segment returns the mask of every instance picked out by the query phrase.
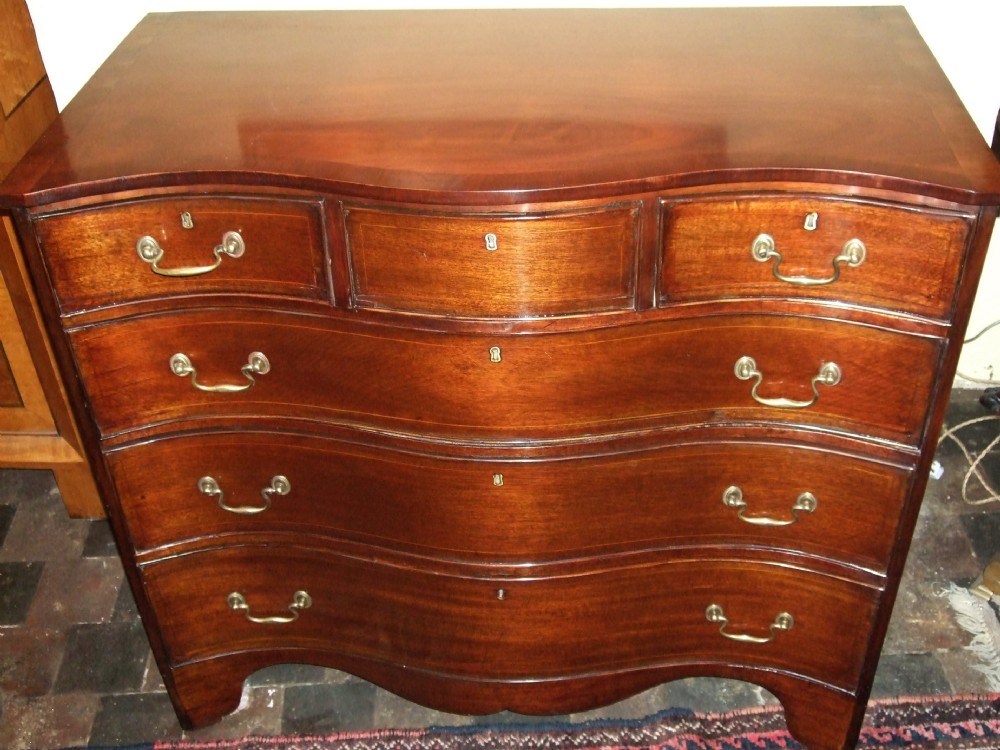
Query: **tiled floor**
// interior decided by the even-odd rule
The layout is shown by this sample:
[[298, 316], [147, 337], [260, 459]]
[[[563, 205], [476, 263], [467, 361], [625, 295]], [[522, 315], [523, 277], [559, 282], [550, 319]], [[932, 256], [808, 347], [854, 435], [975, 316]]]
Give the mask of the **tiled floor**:
[[[109, 746], [182, 736], [152, 659], [105, 522], [67, 519], [51, 477], [46, 472], [0, 471], [0, 748], [11, 750], [53, 748], [83, 745]], [[946, 470], [941, 480], [931, 482], [875, 683], [874, 695], [987, 692], [988, 685], [965, 646], [970, 638], [958, 626], [940, 590], [951, 580], [967, 586], [1000, 549], [1000, 504], [972, 507], [960, 500], [964, 461], [955, 446], [943, 445], [938, 455]], [[243, 707], [219, 724], [187, 735], [193, 737], [241, 737], [249, 734], [310, 733], [392, 726], [531, 720], [513, 715], [472, 718], [437, 713], [415, 706], [346, 674], [304, 666], [280, 666], [259, 672], [249, 679]], [[668, 706], [688, 706], [703, 710], [738, 708], [774, 700], [765, 691], [747, 684], [712, 680], [688, 680], [666, 685], [596, 713], [600, 715], [643, 716]], [[978, 392], [956, 392], [948, 422], [987, 414], [976, 402]], [[1000, 431], [1000, 417], [964, 433], [966, 444], [980, 450]], [[985, 467], [1000, 480], [1000, 457]]]

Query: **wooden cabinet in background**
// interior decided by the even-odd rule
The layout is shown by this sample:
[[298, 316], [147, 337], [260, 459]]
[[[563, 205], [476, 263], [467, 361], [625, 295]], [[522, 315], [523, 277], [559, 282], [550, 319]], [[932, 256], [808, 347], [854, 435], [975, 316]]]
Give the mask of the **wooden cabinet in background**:
[[[26, 274], [18, 241], [8, 218], [0, 225], [0, 468], [51, 468], [68, 512], [75, 517], [100, 517], [104, 514], [80, 440], [40, 321], [37, 305]], [[8, 173], [57, 115], [56, 105], [36, 43], [33, 26], [24, 0], [0, 0], [0, 179]]]

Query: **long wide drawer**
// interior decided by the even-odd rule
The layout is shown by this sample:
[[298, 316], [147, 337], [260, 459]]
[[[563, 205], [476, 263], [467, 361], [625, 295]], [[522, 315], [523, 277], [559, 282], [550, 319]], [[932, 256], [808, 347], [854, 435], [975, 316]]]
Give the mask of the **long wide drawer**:
[[53, 287], [63, 313], [147, 299], [210, 293], [259, 294], [328, 299], [330, 295], [325, 273], [325, 242], [321, 202], [308, 200], [241, 197], [176, 196], [93, 207], [42, 217], [35, 222], [42, 247], [48, 258]]
[[[245, 546], [185, 555], [143, 567], [143, 581], [174, 666], [221, 653], [277, 648], [313, 649], [387, 661], [411, 668], [490, 679], [522, 680], [569, 676], [677, 662], [740, 664], [789, 671], [850, 689], [858, 679], [879, 592], [846, 580], [782, 565], [731, 560], [682, 561], [619, 567], [552, 578], [498, 579], [429, 572], [306, 549]], [[728, 638], [722, 632], [761, 640], [756, 643]]]
[[658, 287], [658, 304], [750, 296], [803, 297], [895, 310], [944, 319], [950, 318], [962, 259], [975, 218], [969, 214], [870, 201], [816, 196], [765, 196], [725, 195], [664, 201]]
[[330, 439], [249, 432], [204, 434], [159, 440], [109, 452], [107, 458], [136, 549], [150, 550], [181, 541], [225, 535], [282, 532], [298, 539], [302, 534], [328, 535], [446, 559], [523, 561], [581, 557], [655, 547], [745, 544], [795, 550], [884, 570], [909, 479], [909, 471], [830, 451], [776, 444], [719, 442], [689, 444], [611, 456], [542, 461], [492, 461], [437, 457], [353, 445]]
[[941, 341], [859, 325], [785, 316], [726, 316], [585, 332], [507, 336], [434, 334], [263, 311], [199, 311], [141, 318], [79, 330], [71, 338], [97, 421], [105, 435], [180, 418], [250, 415], [327, 419], [428, 436], [510, 439], [591, 435], [659, 425], [756, 420], [807, 423], [913, 443], [920, 437], [939, 355]]

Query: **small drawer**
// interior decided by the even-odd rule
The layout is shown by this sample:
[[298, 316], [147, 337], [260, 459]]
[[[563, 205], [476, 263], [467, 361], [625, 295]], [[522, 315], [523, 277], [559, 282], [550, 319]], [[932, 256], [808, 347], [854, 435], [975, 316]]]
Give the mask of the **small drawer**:
[[62, 313], [67, 313], [147, 299], [207, 293], [229, 293], [275, 295], [321, 299], [331, 297], [324, 270], [324, 225], [321, 202], [308, 200], [192, 196], [145, 200], [96, 207], [45, 216], [37, 220], [37, 230]]
[[841, 453], [778, 444], [722, 442], [679, 445], [618, 455], [545, 461], [489, 461], [426, 456], [353, 445], [322, 438], [252, 432], [214, 433], [153, 441], [110, 452], [107, 457], [133, 541], [141, 552], [200, 537], [271, 532], [323, 535], [448, 559], [553, 560], [659, 547], [750, 544], [803, 552], [884, 571], [911, 472]]
[[950, 319], [959, 270], [975, 217], [969, 214], [855, 200], [815, 197], [720, 197], [664, 201], [657, 299], [660, 306], [693, 301], [759, 296], [776, 297], [804, 297], [907, 312], [939, 319]]
[[452, 215], [405, 212], [362, 207], [345, 207], [345, 219], [350, 259], [353, 305], [439, 315], [494, 318], [568, 315], [634, 308], [635, 303], [638, 209], [633, 205], [617, 205], [597, 209], [545, 214]]
[[[432, 572], [304, 548], [246, 545], [184, 555], [143, 566], [143, 581], [174, 666], [224, 653], [278, 649], [300, 649], [348, 655], [449, 675], [501, 680], [549, 679], [683, 662], [781, 669], [848, 689], [859, 677], [878, 592], [844, 579], [777, 564], [728, 560], [677, 560], [586, 570], [567, 576], [547, 577], [539, 570], [529, 578], [504, 578]], [[747, 642], [725, 637], [747, 635], [761, 642]], [[251, 618], [281, 618], [284, 622], [253, 622]]]
[[942, 341], [853, 323], [790, 316], [734, 315], [580, 332], [508, 336], [426, 333], [277, 312], [204, 310], [138, 318], [74, 331], [71, 338], [96, 422], [106, 436], [150, 424], [205, 417], [262, 416], [312, 419], [447, 439], [521, 440], [546, 437], [571, 438], [676, 424], [729, 423], [804, 424], [915, 444], [922, 434]]

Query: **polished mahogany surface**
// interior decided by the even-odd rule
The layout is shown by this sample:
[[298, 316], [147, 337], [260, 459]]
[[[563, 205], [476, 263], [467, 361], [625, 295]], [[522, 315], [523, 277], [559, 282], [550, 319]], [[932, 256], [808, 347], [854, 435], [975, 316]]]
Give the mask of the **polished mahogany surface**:
[[782, 169], [786, 177], [926, 192], [969, 202], [990, 202], [1000, 193], [1000, 169], [980, 157], [982, 138], [901, 8], [861, 8], [578, 11], [527, 10], [230, 14], [216, 13], [151, 15], [142, 22], [74, 100], [4, 192], [30, 203], [102, 190], [210, 179], [214, 175], [249, 182], [261, 175], [282, 175], [352, 192], [367, 184], [413, 198], [440, 200], [460, 192], [471, 203], [509, 202], [574, 193], [617, 193], [685, 184], [760, 179]]

